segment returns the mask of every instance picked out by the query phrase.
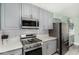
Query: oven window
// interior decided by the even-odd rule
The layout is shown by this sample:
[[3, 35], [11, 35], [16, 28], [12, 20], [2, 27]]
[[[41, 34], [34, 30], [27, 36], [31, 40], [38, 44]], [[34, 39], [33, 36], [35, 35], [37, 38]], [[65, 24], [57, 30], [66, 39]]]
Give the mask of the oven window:
[[39, 48], [26, 52], [25, 51], [25, 55], [42, 55], [42, 48], [43, 47]]

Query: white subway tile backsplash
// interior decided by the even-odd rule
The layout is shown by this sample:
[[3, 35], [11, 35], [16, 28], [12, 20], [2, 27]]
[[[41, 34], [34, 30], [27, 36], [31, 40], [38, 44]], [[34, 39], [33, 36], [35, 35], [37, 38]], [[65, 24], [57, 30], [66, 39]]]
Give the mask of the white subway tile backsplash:
[[5, 30], [5, 34], [8, 34], [9, 36], [9, 38], [11, 38], [22, 35], [23, 34], [34, 34], [32, 33], [37, 34], [39, 32], [36, 30], [22, 29], [20, 30]]

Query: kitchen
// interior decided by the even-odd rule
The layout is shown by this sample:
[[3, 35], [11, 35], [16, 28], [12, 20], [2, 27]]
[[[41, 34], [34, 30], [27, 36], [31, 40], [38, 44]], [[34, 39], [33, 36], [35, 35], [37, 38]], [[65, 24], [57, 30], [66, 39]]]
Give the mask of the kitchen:
[[[72, 21], [71, 23], [69, 20], [70, 18], [66, 16], [60, 17], [62, 18], [58, 17], [55, 17], [54, 14], [48, 11], [33, 4], [29, 3], [1, 3], [0, 6], [0, 15], [1, 13], [0, 20], [1, 21], [0, 24], [1, 24], [0, 29], [0, 55], [55, 55], [53, 54], [58, 53], [60, 55], [64, 54], [69, 50], [69, 46], [72, 46], [74, 41], [74, 33], [72, 33], [73, 32], [74, 28], [73, 30], [74, 25]], [[64, 41], [66, 43], [63, 43], [63, 38], [67, 41], [66, 42]], [[70, 33], [69, 29], [72, 30], [71, 32], [72, 34], [68, 34]], [[64, 17], [66, 22], [65, 22], [61, 19], [64, 19]], [[64, 32], [65, 34], [62, 33]], [[71, 38], [71, 43], [70, 41]], [[65, 30], [64, 28], [65, 26]], [[73, 37], [73, 41], [72, 39]], [[61, 43], [62, 41], [62, 45]], [[63, 49], [64, 48], [66, 49]]]

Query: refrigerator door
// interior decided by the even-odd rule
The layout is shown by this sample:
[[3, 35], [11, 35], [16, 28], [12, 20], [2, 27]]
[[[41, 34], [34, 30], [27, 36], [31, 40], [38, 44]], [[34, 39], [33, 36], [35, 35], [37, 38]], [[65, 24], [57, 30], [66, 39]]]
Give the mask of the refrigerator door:
[[59, 54], [65, 54], [69, 49], [69, 31], [68, 24], [66, 23], [61, 23], [61, 27], [60, 25], [61, 29], [60, 32], [61, 30], [61, 39], [60, 37], [61, 45], [60, 43], [61, 53]]
[[66, 23], [53, 23], [53, 29], [50, 29], [49, 32], [49, 36], [57, 37], [57, 51], [60, 55], [64, 54], [68, 51], [69, 47], [69, 31], [68, 24]]
[[49, 32], [49, 36], [57, 37], [57, 51], [60, 55], [60, 41], [61, 43], [60, 38], [60, 32], [61, 34], [60, 29], [60, 23], [53, 23], [53, 29], [50, 29]]

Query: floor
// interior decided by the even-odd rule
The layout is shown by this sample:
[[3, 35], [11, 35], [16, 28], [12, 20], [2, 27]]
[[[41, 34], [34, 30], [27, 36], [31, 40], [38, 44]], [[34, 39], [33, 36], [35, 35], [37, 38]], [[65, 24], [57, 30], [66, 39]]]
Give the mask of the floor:
[[70, 47], [69, 50], [65, 55], [79, 55], [79, 46], [74, 46], [74, 45]]
[[[69, 50], [65, 55], [79, 55], [79, 46], [74, 46], [74, 45], [70, 47]], [[56, 53], [56, 54], [53, 55], [60, 55]]]

